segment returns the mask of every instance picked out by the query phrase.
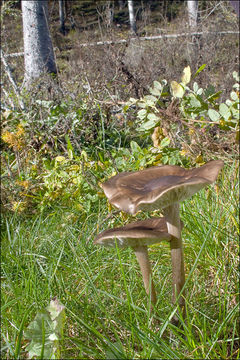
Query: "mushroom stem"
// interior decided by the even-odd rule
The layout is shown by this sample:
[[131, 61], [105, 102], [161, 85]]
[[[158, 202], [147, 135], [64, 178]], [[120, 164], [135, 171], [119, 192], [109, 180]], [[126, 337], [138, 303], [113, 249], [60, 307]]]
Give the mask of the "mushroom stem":
[[[145, 288], [147, 295], [148, 293], [148, 296], [151, 289], [150, 298], [151, 304], [155, 305], [157, 301], [155, 289], [152, 278], [151, 281], [151, 287], [150, 284], [150, 279], [152, 275], [151, 266], [149, 259], [148, 253], [148, 249], [146, 245], [142, 245], [140, 246], [135, 246], [133, 249], [137, 258], [141, 271]], [[152, 306], [151, 305], [151, 310], [152, 308]]]
[[[176, 203], [164, 209], [164, 214], [166, 218], [168, 231], [174, 237], [170, 242], [172, 265], [173, 289], [172, 300], [174, 304], [177, 298], [183, 287], [185, 282], [184, 259], [181, 232], [182, 227], [179, 214], [179, 205], [180, 204]], [[185, 316], [185, 307], [184, 292], [178, 300], [178, 303], [181, 310], [182, 310], [183, 316]], [[177, 316], [172, 319], [174, 323], [178, 322]]]

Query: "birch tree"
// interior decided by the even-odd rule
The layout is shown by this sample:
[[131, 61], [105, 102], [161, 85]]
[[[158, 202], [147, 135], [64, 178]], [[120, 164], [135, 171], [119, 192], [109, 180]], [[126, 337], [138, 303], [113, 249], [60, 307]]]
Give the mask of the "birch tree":
[[63, 34], [65, 34], [65, 23], [64, 8], [64, 0], [59, 0], [59, 14], [60, 28], [60, 32]]
[[44, 73], [52, 73], [56, 74], [56, 65], [54, 57], [53, 48], [48, 23], [48, 9], [47, 0], [22, 0], [22, 15], [23, 27], [24, 49], [24, 54], [25, 76], [24, 81], [26, 86], [35, 79], [40, 77]]
[[133, 0], [128, 0], [128, 4], [129, 16], [131, 32], [134, 34], [138, 33], [137, 32], [136, 26], [136, 22], [134, 14]]
[[192, 30], [196, 30], [198, 23], [198, 0], [188, 0], [187, 3], [188, 13], [189, 25]]
[[237, 0], [230, 0], [230, 2], [232, 6], [237, 14], [238, 18], [240, 14], [239, 13], [239, 0], [235, 1]]

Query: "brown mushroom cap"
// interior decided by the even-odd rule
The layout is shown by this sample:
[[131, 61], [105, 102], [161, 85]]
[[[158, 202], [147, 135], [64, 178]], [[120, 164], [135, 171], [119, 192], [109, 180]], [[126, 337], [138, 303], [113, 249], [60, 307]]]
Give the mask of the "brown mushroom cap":
[[110, 203], [124, 211], [133, 214], [140, 210], [154, 210], [166, 207], [190, 197], [196, 192], [215, 181], [219, 172], [223, 166], [223, 161], [222, 160], [211, 161], [201, 167], [188, 170], [177, 166], [169, 165], [152, 167], [138, 172], [123, 172], [111, 178], [106, 182], [102, 186], [105, 194], [108, 198]]
[[122, 227], [105, 230], [96, 237], [94, 244], [113, 247], [117, 244], [119, 248], [127, 247], [129, 246], [134, 247], [150, 245], [156, 243], [158, 243], [164, 240], [170, 241], [172, 237], [168, 232], [167, 226], [165, 218], [152, 218], [149, 219], [128, 224]]

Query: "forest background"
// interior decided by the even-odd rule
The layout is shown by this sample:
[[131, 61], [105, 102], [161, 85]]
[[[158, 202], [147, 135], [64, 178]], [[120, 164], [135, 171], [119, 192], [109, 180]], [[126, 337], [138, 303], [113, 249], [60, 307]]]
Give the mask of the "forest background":
[[[59, 21], [59, 1], [49, 1], [49, 25], [57, 68], [57, 78], [42, 77], [27, 88], [23, 87], [24, 75], [23, 37], [20, 1], [5, 1], [1, 3], [1, 48], [15, 84], [11, 83], [9, 74], [2, 60], [1, 73], [1, 109], [2, 127], [1, 150], [2, 242], [2, 358], [24, 357], [38, 350], [40, 359], [47, 350], [54, 356], [60, 351], [62, 358], [239, 358], [239, 339], [237, 325], [238, 290], [237, 286], [238, 192], [239, 88], [239, 26], [236, 12], [228, 1], [199, 1], [197, 27], [193, 29], [189, 24], [187, 1], [133, 1], [137, 34], [130, 31], [127, 1], [65, 1], [64, 29]], [[202, 191], [182, 207], [182, 219], [185, 224], [185, 245], [189, 292], [187, 296], [188, 311], [186, 323], [182, 319], [182, 328], [176, 328], [171, 322], [172, 307], [169, 298], [171, 278], [168, 246], [153, 247], [151, 254], [154, 265], [154, 277], [159, 278], [159, 301], [154, 314], [150, 314], [141, 281], [137, 275], [137, 265], [130, 251], [121, 252], [94, 248], [92, 241], [99, 231], [128, 222], [132, 217], [122, 213], [117, 215], [104, 197], [100, 184], [116, 173], [165, 164], [179, 165], [187, 168], [199, 166], [212, 159], [222, 159], [226, 163], [221, 177], [213, 188]], [[42, 341], [43, 327], [34, 325], [35, 336], [27, 334], [27, 328], [36, 314], [47, 306], [54, 297], [65, 306], [65, 320], [60, 321], [55, 330], [49, 325], [57, 340]], [[182, 76], [184, 68], [189, 80], [184, 82]], [[185, 35], [195, 31], [201, 35]]]

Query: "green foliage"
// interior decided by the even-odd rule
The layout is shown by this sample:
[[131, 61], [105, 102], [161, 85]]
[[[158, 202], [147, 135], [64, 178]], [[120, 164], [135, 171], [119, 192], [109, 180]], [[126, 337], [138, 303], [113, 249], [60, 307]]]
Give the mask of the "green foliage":
[[[169, 141], [163, 141], [158, 149], [151, 146], [141, 146], [129, 136], [127, 140], [128, 132], [113, 125], [109, 126], [105, 122], [109, 121], [98, 103], [93, 112], [92, 119], [97, 118], [91, 124], [86, 121], [92, 116], [86, 101], [82, 99], [78, 107], [71, 103], [61, 102], [57, 104], [52, 101], [36, 100], [28, 113], [17, 111], [4, 111], [4, 128], [2, 134], [2, 175], [3, 201], [6, 208], [12, 211], [33, 213], [57, 207], [61, 210], [71, 207], [72, 211], [85, 216], [92, 211], [99, 201], [99, 196], [102, 192], [99, 183], [113, 174], [122, 171], [136, 171], [145, 167], [162, 163], [183, 164], [185, 158], [179, 156], [175, 149], [169, 146]], [[93, 132], [97, 132], [94, 138]]]
[[20, 11], [15, 9], [15, 7], [18, 3], [18, 0], [10, 0], [6, 1], [3, 1], [2, 5], [1, 3], [1, 8], [0, 17], [1, 23], [3, 21], [4, 17], [9, 15], [14, 16], [15, 20], [17, 18], [15, 17], [20, 17]]
[[238, 125], [239, 113], [239, 79], [234, 71], [233, 76], [237, 82], [233, 86], [233, 90], [230, 95], [230, 99], [226, 99], [225, 103], [221, 103], [217, 102], [219, 100], [221, 93], [220, 91], [216, 91], [214, 87], [210, 85], [207, 89], [201, 89], [195, 81], [193, 84], [193, 89], [186, 88], [188, 94], [184, 96], [180, 104], [180, 108], [182, 113], [186, 119], [200, 119], [204, 124], [204, 121], [208, 122], [212, 122], [212, 125], [217, 124], [221, 129], [228, 130], [236, 130]]
[[[191, 71], [189, 66], [184, 69], [180, 84], [172, 81], [169, 88], [166, 80], [155, 81], [149, 90], [150, 94], [138, 100], [132, 98], [124, 108], [121, 121], [96, 101], [90, 101], [86, 95], [77, 100], [67, 99], [55, 101], [25, 98], [28, 111], [16, 110], [8, 110], [3, 113], [2, 150], [2, 199], [6, 209], [16, 212], [30, 214], [56, 208], [61, 211], [69, 208], [83, 218], [97, 207], [103, 193], [100, 187], [100, 182], [121, 171], [136, 171], [149, 166], [163, 164], [182, 165], [187, 167], [196, 163], [202, 163], [208, 158], [207, 147], [203, 146], [206, 154], [202, 153], [202, 140], [203, 134], [210, 145], [213, 143], [211, 127], [216, 126], [223, 132], [238, 134], [237, 119], [239, 115], [239, 94], [238, 74], [234, 73], [235, 82], [230, 98], [223, 103], [217, 104], [220, 94], [210, 85], [204, 90], [194, 81], [192, 89], [188, 86], [191, 80]], [[131, 122], [131, 105], [137, 106], [137, 119]], [[194, 78], [204, 69], [203, 65], [195, 74]]]
[[61, 357], [60, 350], [60, 346], [59, 342], [62, 340], [65, 321], [65, 313], [64, 306], [59, 303], [57, 299], [53, 299], [55, 300], [51, 300], [50, 304], [47, 308], [43, 310], [38, 312], [34, 320], [30, 323], [28, 327], [24, 333], [25, 338], [32, 340], [26, 348], [28, 352], [28, 356], [31, 360], [32, 358], [51, 359], [58, 359]]
[[[84, 220], [72, 221], [74, 216], [71, 208], [63, 212], [57, 211], [30, 218], [19, 217], [17, 213], [4, 217], [1, 235], [2, 254], [1, 263], [1, 332], [2, 338], [1, 359], [27, 358], [26, 339], [25, 334], [27, 327], [39, 310], [44, 308], [51, 297], [56, 296], [66, 308], [66, 318], [64, 330], [64, 338], [60, 337], [61, 358], [68, 359], [104, 359], [108, 358], [173, 359], [239, 359], [239, 336], [238, 301], [239, 285], [238, 278], [239, 200], [239, 169], [238, 162], [229, 162], [225, 166], [215, 185], [202, 190], [192, 198], [184, 202], [181, 207], [181, 218], [184, 224], [183, 235], [185, 262], [187, 277], [186, 293], [187, 312], [185, 321], [180, 318], [180, 327], [174, 327], [169, 320], [176, 309], [171, 306], [171, 260], [169, 244], [165, 243], [151, 247], [149, 251], [158, 298], [158, 302], [154, 311], [149, 314], [149, 300], [146, 295], [135, 256], [131, 249], [122, 250], [97, 248], [93, 244], [93, 240], [97, 233], [109, 226], [122, 226], [125, 222], [119, 215], [110, 217], [105, 202], [99, 203]], [[43, 343], [40, 319], [38, 333], [39, 345]], [[52, 330], [45, 325], [45, 343]], [[144, 216], [140, 213], [136, 218]]]
[[[129, 108], [133, 105], [138, 107], [137, 116], [137, 130], [141, 136], [148, 136], [158, 129], [161, 136], [157, 139], [156, 132], [153, 136], [154, 146], [161, 147], [161, 140], [169, 138], [169, 135], [163, 134], [162, 129], [167, 129], [172, 138], [176, 138], [176, 122], [178, 127], [177, 132], [182, 140], [178, 145], [169, 143], [168, 151], [174, 151], [176, 155], [175, 158], [179, 158], [179, 154], [186, 149], [179, 147], [182, 144], [191, 146], [192, 139], [186, 136], [186, 129], [190, 126], [192, 136], [194, 132], [204, 131], [207, 142], [212, 143], [211, 129], [217, 126], [220, 131], [233, 133], [237, 142], [239, 134], [239, 127], [238, 123], [239, 115], [239, 79], [238, 74], [234, 71], [233, 76], [236, 82], [230, 95], [230, 99], [228, 99], [223, 103], [219, 102], [220, 97], [222, 92], [215, 90], [214, 86], [210, 85], [205, 89], [201, 88], [195, 80], [191, 89], [188, 85], [191, 80], [191, 70], [189, 66], [184, 69], [180, 83], [172, 81], [169, 88], [166, 80], [158, 81], [154, 81], [153, 87], [149, 89], [150, 95], [146, 95], [139, 100], [131, 98], [128, 103]], [[198, 69], [193, 77], [194, 78], [205, 68], [205, 64]], [[173, 104], [177, 104], [177, 113], [172, 111]], [[203, 144], [199, 143], [200, 147]], [[193, 157], [192, 162], [195, 162]]]

